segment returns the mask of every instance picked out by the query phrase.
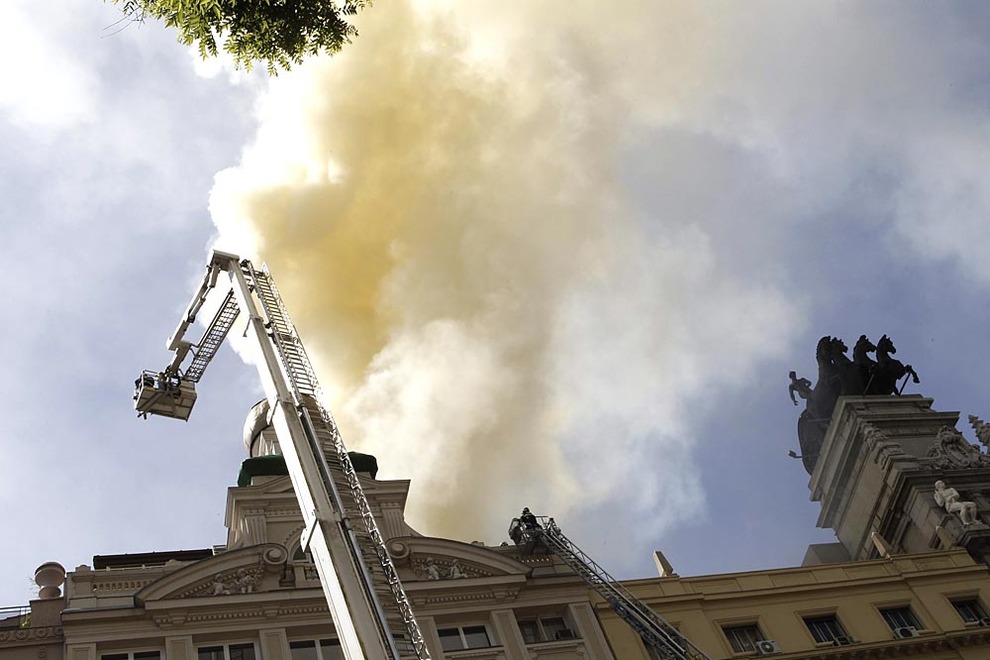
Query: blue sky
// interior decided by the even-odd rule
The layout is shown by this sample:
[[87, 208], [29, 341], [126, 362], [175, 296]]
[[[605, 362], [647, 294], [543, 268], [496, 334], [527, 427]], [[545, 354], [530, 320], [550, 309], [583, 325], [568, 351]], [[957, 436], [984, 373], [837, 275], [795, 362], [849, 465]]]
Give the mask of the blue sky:
[[315, 60], [276, 80], [203, 65], [158, 26], [118, 26], [116, 9], [94, 0], [60, 0], [41, 7], [18, 0], [0, 7], [0, 47], [13, 66], [0, 79], [0, 121], [5, 330], [0, 498], [10, 531], [0, 575], [0, 605], [25, 602], [35, 566], [54, 559], [70, 569], [100, 554], [203, 547], [224, 542], [222, 503], [243, 456], [240, 425], [259, 392], [255, 374], [226, 348], [203, 380], [197, 409], [188, 423], [135, 419], [129, 390], [138, 371], [165, 363], [164, 343], [194, 289], [211, 244], [269, 261], [329, 391], [349, 445], [376, 453], [387, 478], [412, 478], [411, 517], [419, 531], [500, 543], [508, 519], [524, 505], [556, 517], [578, 544], [622, 577], [653, 575], [652, 550], [661, 548], [682, 575], [798, 564], [808, 543], [830, 540], [808, 498], [806, 473], [786, 452], [796, 448], [796, 410], [786, 398], [788, 370], [814, 379], [817, 337], [889, 334], [923, 381], [907, 390], [935, 397], [937, 408], [968, 414], [990, 417], [982, 382], [987, 305], [990, 196], [982, 185], [990, 155], [987, 12], [973, 3], [808, 6], [768, 2], [710, 9], [687, 3], [626, 2], [605, 19], [594, 7], [533, 4], [417, 2], [375, 6], [362, 19], [360, 39], [335, 60]]

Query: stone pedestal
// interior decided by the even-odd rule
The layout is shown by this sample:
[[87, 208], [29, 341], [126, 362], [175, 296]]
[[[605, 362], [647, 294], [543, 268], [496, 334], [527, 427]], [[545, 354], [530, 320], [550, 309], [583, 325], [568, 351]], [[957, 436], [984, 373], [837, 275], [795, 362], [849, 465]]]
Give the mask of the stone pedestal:
[[964, 499], [975, 501], [985, 520], [990, 492], [990, 458], [958, 437], [939, 436], [942, 427], [954, 428], [959, 416], [957, 412], [938, 412], [932, 409], [933, 400], [916, 395], [898, 396], [843, 397], [839, 398], [809, 484], [811, 499], [822, 504], [818, 527], [832, 528], [853, 560], [873, 558], [878, 554], [874, 531], [890, 547], [893, 554], [923, 552], [952, 545], [964, 546], [981, 562], [990, 554], [990, 528], [980, 523], [966, 526], [934, 501], [933, 486], [939, 478], [958, 490]]

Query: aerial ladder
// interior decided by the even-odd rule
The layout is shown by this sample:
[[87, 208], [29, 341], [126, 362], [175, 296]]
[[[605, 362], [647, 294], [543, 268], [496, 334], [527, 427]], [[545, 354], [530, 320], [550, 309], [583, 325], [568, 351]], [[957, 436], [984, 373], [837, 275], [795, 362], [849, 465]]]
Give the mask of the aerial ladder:
[[705, 654], [651, 608], [633, 595], [596, 562], [565, 536], [552, 517], [532, 516], [513, 519], [509, 529], [509, 536], [524, 554], [554, 553], [601, 595], [616, 613], [639, 634], [644, 644], [657, 660], [711, 660]]
[[[256, 269], [249, 260], [215, 250], [207, 265], [204, 279], [166, 345], [173, 357], [161, 371], [144, 371], [136, 381], [134, 399], [139, 416], [156, 415], [187, 420], [196, 401], [195, 386], [241, 313], [246, 317], [245, 335], [258, 350], [257, 367], [270, 408], [271, 419], [306, 526], [300, 544], [311, 552], [346, 660], [430, 660], [429, 652], [333, 417], [325, 406], [317, 377], [267, 268]], [[218, 310], [196, 344], [184, 338], [209, 297], [214, 294], [223, 296]]]

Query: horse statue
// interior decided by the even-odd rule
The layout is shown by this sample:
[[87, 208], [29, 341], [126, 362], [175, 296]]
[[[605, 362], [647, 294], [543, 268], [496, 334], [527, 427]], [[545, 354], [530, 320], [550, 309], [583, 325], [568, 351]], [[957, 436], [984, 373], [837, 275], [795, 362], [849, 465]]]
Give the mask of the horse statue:
[[[798, 421], [798, 433], [805, 469], [812, 473], [824, 440], [830, 420], [839, 397], [845, 395], [855, 396], [900, 394], [897, 381], [909, 374], [916, 384], [921, 381], [910, 365], [905, 365], [890, 356], [897, 351], [885, 334], [875, 346], [866, 335], [861, 335], [854, 348], [852, 360], [846, 354], [849, 349], [839, 337], [825, 336], [819, 340], [816, 351], [819, 373], [814, 388], [809, 389], [810, 381], [798, 377], [794, 371], [789, 373], [791, 382], [789, 392], [792, 402], [798, 406], [795, 394], [806, 400], [806, 407]], [[876, 353], [875, 360], [870, 357], [870, 353]]]
[[862, 394], [865, 388], [865, 384], [860, 367], [846, 355], [848, 348], [840, 338], [825, 336], [819, 342], [816, 354], [819, 364], [819, 378], [808, 401], [808, 409], [814, 417], [825, 419], [830, 417], [839, 396], [850, 394]]
[[864, 333], [859, 339], [855, 345], [853, 351], [853, 363], [858, 367], [860, 380], [862, 384], [862, 393], [867, 394], [871, 394], [870, 388], [872, 387], [877, 365], [876, 361], [869, 357], [869, 353], [876, 352], [876, 347]]
[[838, 337], [832, 339], [831, 344], [833, 365], [839, 385], [839, 395], [853, 395], [862, 394], [865, 388], [865, 381], [861, 378], [859, 366], [845, 354], [849, 347]]
[[905, 365], [890, 356], [896, 353], [896, 349], [888, 335], [883, 335], [876, 345], [877, 367], [876, 367], [872, 393], [884, 395], [895, 394], [900, 394], [903, 386], [899, 389], [897, 384], [900, 379], [909, 375], [915, 383], [920, 383], [919, 377], [910, 365]]
[[834, 346], [834, 338], [830, 336], [823, 336], [819, 341], [815, 351], [819, 369], [818, 378], [807, 402], [807, 410], [812, 418], [819, 419], [824, 419], [830, 416], [840, 392], [839, 384], [833, 358]]

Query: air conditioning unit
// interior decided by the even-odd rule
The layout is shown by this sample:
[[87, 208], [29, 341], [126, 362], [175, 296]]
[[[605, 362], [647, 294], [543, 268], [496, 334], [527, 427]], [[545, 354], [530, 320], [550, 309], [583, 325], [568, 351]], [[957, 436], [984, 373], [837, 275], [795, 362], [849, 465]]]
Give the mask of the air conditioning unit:
[[917, 629], [912, 626], [897, 627], [893, 632], [895, 638], [909, 638], [914, 637], [918, 635]]
[[839, 635], [841, 636], [836, 636], [833, 640], [833, 644], [836, 646], [841, 646], [848, 645], [852, 644], [852, 639], [847, 636], [843, 636]]
[[979, 625], [982, 626], [986, 627], [990, 627], [990, 617], [986, 617], [979, 620]]
[[774, 640], [762, 640], [755, 643], [755, 649], [758, 655], [772, 655], [782, 653], [779, 644]]
[[575, 634], [572, 630], [564, 628], [555, 632], [554, 639], [556, 640], [575, 639]]

